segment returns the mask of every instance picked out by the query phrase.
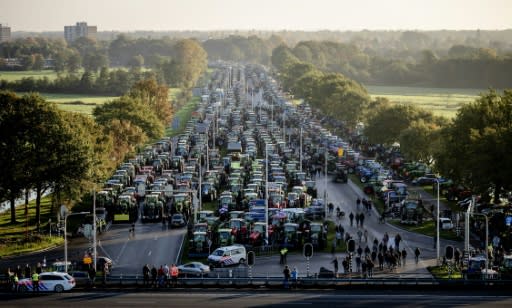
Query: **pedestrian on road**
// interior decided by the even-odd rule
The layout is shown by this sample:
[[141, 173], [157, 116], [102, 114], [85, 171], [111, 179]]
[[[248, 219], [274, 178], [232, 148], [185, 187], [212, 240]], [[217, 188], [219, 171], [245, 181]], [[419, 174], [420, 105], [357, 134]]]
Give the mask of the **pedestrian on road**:
[[363, 251], [362, 247], [360, 245], [357, 249], [357, 253], [360, 257], [362, 255]]
[[368, 233], [367, 229], [364, 229], [363, 235], [365, 243], [368, 243]]
[[460, 248], [456, 248], [454, 252], [454, 259], [456, 267], [458, 267], [459, 266], [461, 253], [459, 249]]
[[288, 249], [286, 247], [282, 247], [280, 250], [280, 263], [281, 265], [285, 265], [287, 262], [287, 255]]
[[363, 213], [360, 213], [359, 218], [359, 222], [361, 229], [363, 226], [363, 225], [365, 217]]
[[359, 243], [361, 243], [362, 239], [363, 232], [359, 229], [357, 232]]
[[401, 240], [402, 240], [400, 235], [398, 232], [395, 236], [394, 240], [395, 244], [395, 248], [398, 252], [400, 248], [399, 247]]
[[384, 264], [384, 256], [381, 250], [378, 254], [377, 259], [378, 257], [379, 269], [382, 270], [383, 270]]
[[356, 213], [355, 217], [356, 223], [356, 227], [359, 227], [360, 221], [360, 214], [358, 213]]
[[345, 237], [344, 236], [344, 233], [345, 231], [342, 225], [341, 226], [341, 222], [338, 227], [338, 229], [341, 234], [341, 238]]
[[367, 266], [368, 278], [372, 278], [373, 277], [373, 273], [374, 263], [368, 255], [366, 258], [366, 262]]
[[352, 212], [349, 214], [350, 226], [352, 227], [353, 226], [354, 214]]
[[415, 260], [416, 264], [418, 263], [420, 254], [420, 250], [417, 246], [414, 252], [415, 256]]
[[356, 201], [356, 208], [359, 212], [360, 209], [361, 199], [358, 197]]
[[289, 281], [291, 274], [290, 270], [288, 266], [289, 265], [285, 265], [283, 272], [284, 277], [283, 286], [286, 289], [290, 288], [289, 287]]
[[403, 248], [401, 253], [402, 261], [402, 265], [405, 266], [406, 264], [406, 262], [407, 252], [405, 248]]
[[338, 276], [338, 266], [339, 266], [338, 262], [338, 258], [336, 256], [331, 263], [333, 263], [334, 269], [334, 275], [336, 279]]
[[96, 271], [94, 267], [90, 265], [89, 272], [88, 270], [89, 280], [89, 286], [92, 288], [94, 288], [94, 284], [96, 275]]

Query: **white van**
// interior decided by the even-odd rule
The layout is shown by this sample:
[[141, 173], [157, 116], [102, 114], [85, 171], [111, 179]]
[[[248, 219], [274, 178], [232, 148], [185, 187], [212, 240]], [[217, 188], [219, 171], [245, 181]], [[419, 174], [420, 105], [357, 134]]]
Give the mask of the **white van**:
[[245, 263], [246, 257], [246, 250], [244, 246], [240, 245], [232, 245], [230, 246], [220, 247], [215, 250], [210, 256], [209, 254], [208, 260], [210, 267], [222, 267]]

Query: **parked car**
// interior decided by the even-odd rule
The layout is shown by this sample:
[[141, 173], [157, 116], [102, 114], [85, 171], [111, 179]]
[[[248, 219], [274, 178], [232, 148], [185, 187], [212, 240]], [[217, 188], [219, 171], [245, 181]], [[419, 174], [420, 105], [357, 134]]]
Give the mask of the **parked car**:
[[440, 224], [440, 228], [443, 230], [450, 230], [454, 228], [454, 226], [450, 218], [442, 217], [443, 218], [439, 218]]
[[208, 261], [210, 265], [210, 268], [217, 266], [218, 267], [223, 267], [233, 265], [241, 264], [245, 263], [246, 255], [246, 248], [242, 245], [230, 245], [232, 246], [221, 247], [217, 248], [208, 258]]
[[181, 214], [173, 214], [171, 218], [170, 224], [171, 228], [180, 228], [186, 226], [186, 224], [187, 224], [183, 215]]
[[190, 263], [183, 264], [178, 266], [179, 271], [179, 275], [184, 277], [193, 276], [197, 277], [206, 276], [210, 273], [210, 267], [200, 262], [188, 262]]
[[[75, 279], [67, 273], [57, 272], [44, 272], [39, 275], [39, 288], [40, 292], [55, 292], [59, 293], [61, 292], [70, 290], [74, 288], [76, 284]], [[20, 292], [33, 291], [33, 284], [31, 278], [25, 278], [18, 281], [18, 288]]]

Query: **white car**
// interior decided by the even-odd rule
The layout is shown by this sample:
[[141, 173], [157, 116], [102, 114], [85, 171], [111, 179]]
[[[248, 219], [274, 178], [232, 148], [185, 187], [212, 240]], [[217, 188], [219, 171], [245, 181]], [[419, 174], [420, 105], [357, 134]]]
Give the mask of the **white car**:
[[[75, 279], [66, 273], [60, 272], [44, 272], [39, 275], [39, 292], [55, 292], [59, 293], [61, 292], [70, 290], [74, 288], [76, 284]], [[31, 278], [25, 278], [18, 281], [18, 288], [20, 292], [33, 291], [33, 284]]]
[[439, 218], [440, 224], [440, 228], [443, 230], [450, 230], [454, 228], [454, 226], [450, 218], [442, 217], [444, 218]]

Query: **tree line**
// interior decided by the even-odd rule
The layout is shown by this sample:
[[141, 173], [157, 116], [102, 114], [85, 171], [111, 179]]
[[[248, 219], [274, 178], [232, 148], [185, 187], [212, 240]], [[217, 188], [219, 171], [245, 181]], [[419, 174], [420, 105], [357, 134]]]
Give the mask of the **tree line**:
[[507, 153], [512, 145], [512, 90], [506, 90], [502, 93], [492, 89], [484, 93], [475, 101], [461, 107], [454, 119], [450, 120], [443, 117], [436, 116], [430, 111], [411, 105], [395, 104], [384, 98], [370, 100], [364, 88], [354, 81], [338, 73], [329, 73], [318, 69], [315, 65], [302, 61], [294, 55], [291, 49], [283, 45], [275, 49], [272, 58], [272, 63], [278, 70], [277, 75], [284, 89], [293, 93], [295, 97], [303, 99], [321, 114], [343, 124], [349, 133], [358, 121], [364, 122], [364, 135], [368, 143], [390, 146], [396, 142], [400, 143], [400, 151], [407, 160], [425, 162], [438, 172], [458, 183], [465, 185], [477, 193], [493, 198], [497, 204], [503, 190], [512, 189], [512, 182], [509, 175], [512, 174], [512, 157]]
[[69, 203], [73, 200], [78, 200], [96, 184], [103, 182], [126, 157], [135, 153], [138, 146], [160, 138], [164, 135], [164, 129], [171, 121], [173, 111], [168, 99], [168, 86], [157, 83], [156, 79], [146, 79], [137, 82], [121, 97], [97, 107], [93, 111], [94, 117], [60, 110], [55, 104], [34, 93], [21, 96], [9, 91], [0, 91], [0, 153], [0, 165], [3, 175], [0, 179], [0, 200], [10, 200], [11, 223], [16, 223], [15, 200], [28, 190], [34, 190], [36, 194], [36, 212], [37, 230], [40, 224], [40, 200], [44, 191], [51, 189], [55, 204]]
[[[31, 78], [24, 78], [14, 81], [0, 80], [0, 89], [6, 89], [25, 92], [31, 91], [69, 93], [120, 95], [128, 90], [134, 82], [149, 78], [155, 78], [160, 83], [164, 83], [171, 87], [190, 89], [205, 71], [207, 66], [207, 54], [197, 40], [185, 39], [173, 42], [165, 40], [154, 42], [127, 41], [122, 35], [107, 47], [105, 42], [99, 42], [86, 38], [80, 38], [68, 46], [64, 42], [39, 39], [26, 39], [2, 44], [2, 52], [4, 56], [17, 55], [23, 59], [24, 57], [41, 59], [50, 57], [53, 61], [55, 69], [60, 75], [53, 81], [48, 78], [35, 79]], [[140, 53], [143, 45], [150, 51], [165, 53], [165, 57], [159, 54], [150, 62], [152, 71], [145, 70], [145, 58], [139, 53], [133, 53], [134, 49]], [[23, 69], [41, 69], [28, 63]], [[109, 63], [124, 67], [116, 69], [109, 69]], [[130, 47], [129, 42], [132, 42], [135, 47]]]

